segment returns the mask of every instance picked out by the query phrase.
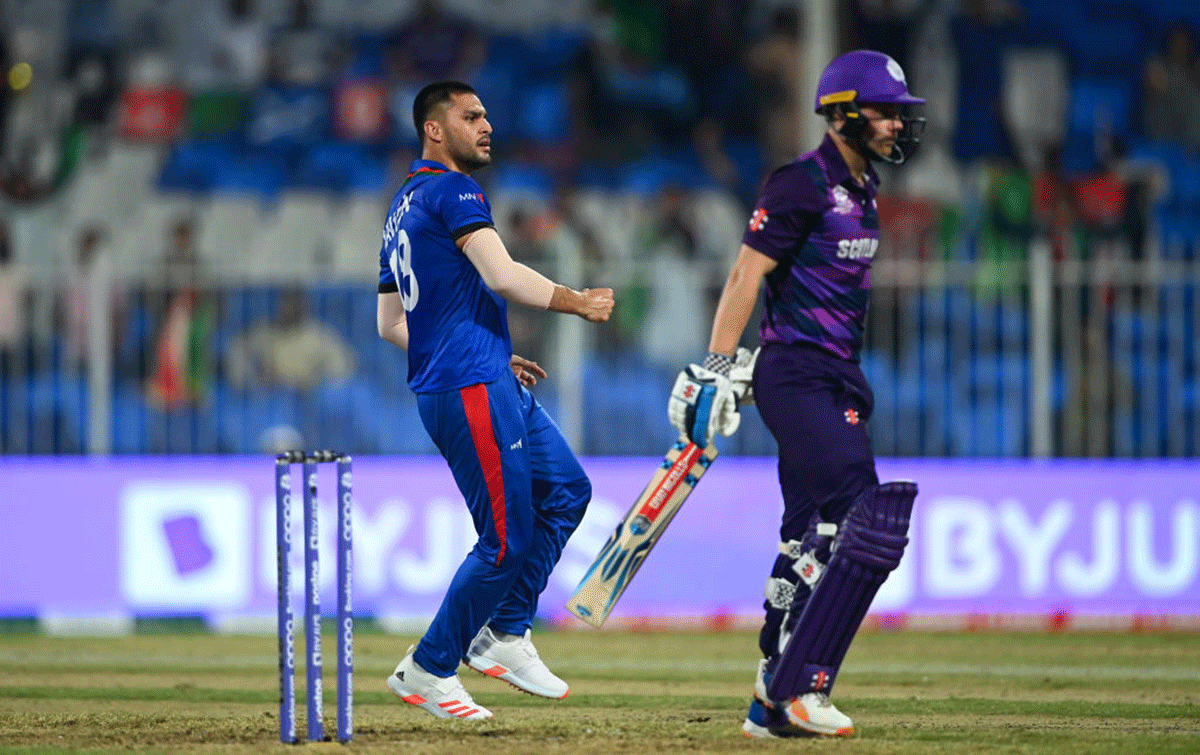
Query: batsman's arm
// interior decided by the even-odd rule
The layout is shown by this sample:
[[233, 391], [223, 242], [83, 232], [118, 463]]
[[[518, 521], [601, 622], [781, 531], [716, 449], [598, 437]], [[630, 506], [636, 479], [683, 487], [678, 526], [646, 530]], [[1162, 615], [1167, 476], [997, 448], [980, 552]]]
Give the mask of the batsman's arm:
[[377, 327], [379, 335], [385, 340], [407, 351], [408, 339], [408, 329], [405, 311], [398, 291], [388, 293], [379, 293], [377, 301]]
[[742, 243], [723, 289], [717, 306], [708, 348], [710, 352], [733, 356], [755, 306], [759, 290], [766, 275], [775, 269], [778, 262]]

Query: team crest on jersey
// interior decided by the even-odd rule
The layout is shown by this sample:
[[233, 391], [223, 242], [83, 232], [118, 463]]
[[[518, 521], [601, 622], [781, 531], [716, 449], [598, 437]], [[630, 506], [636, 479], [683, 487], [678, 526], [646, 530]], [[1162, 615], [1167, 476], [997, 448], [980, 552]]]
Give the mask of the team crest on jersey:
[[847, 423], [851, 425], [857, 425], [860, 421], [858, 413], [856, 409], [847, 409], [844, 413], [845, 418]]
[[838, 185], [833, 188], [832, 195], [834, 202], [833, 212], [840, 214], [849, 214], [853, 213], [855, 206], [854, 202], [850, 199], [849, 194], [845, 187]]
[[765, 209], [760, 207], [755, 210], [750, 219], [748, 225], [751, 231], [760, 231], [768, 221], [768, 215]]
[[484, 195], [481, 193], [468, 193], [464, 194], [459, 194], [459, 201], [472, 201], [472, 200], [480, 202], [482, 204], [484, 201]]

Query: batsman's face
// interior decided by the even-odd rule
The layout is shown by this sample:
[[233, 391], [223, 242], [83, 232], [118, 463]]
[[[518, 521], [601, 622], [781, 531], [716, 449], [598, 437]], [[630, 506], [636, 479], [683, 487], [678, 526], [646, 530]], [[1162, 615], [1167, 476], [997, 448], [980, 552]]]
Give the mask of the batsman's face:
[[892, 104], [868, 103], [860, 106], [860, 110], [871, 126], [867, 139], [868, 148], [885, 158], [890, 155], [904, 126], [901, 106]]
[[445, 130], [446, 150], [449, 156], [467, 173], [491, 163], [491, 148], [490, 139], [492, 128], [486, 116], [486, 111], [477, 96], [473, 94], [453, 95], [452, 103], [445, 109], [443, 125]]

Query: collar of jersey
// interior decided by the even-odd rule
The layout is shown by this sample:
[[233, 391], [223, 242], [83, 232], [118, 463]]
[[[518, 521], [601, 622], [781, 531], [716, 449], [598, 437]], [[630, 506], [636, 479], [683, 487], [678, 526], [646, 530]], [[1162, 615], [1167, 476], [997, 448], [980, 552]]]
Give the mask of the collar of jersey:
[[418, 160], [411, 163], [410, 170], [405, 180], [406, 182], [420, 175], [438, 174], [448, 172], [448, 168], [442, 164], [434, 161], [426, 160]]
[[866, 187], [857, 183], [852, 177], [849, 169], [844, 159], [830, 135], [826, 134], [817, 151], [824, 160], [831, 186], [841, 184], [849, 189], [872, 197], [880, 179], [872, 164], [868, 162], [866, 172], [868, 180]]

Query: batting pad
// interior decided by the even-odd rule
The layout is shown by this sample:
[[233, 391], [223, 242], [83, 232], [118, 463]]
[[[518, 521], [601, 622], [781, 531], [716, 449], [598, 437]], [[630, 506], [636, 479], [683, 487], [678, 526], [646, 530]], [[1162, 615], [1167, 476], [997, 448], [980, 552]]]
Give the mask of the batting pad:
[[830, 692], [842, 661], [876, 593], [891, 571], [897, 567], [908, 541], [907, 532], [917, 486], [909, 480], [883, 483], [863, 493], [840, 525], [833, 547], [833, 553], [824, 574], [816, 585], [777, 664], [768, 684], [767, 693], [772, 700], [785, 700], [811, 692]]

